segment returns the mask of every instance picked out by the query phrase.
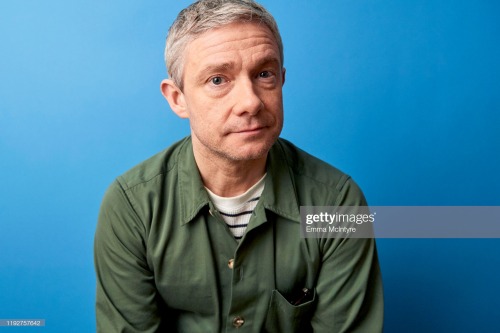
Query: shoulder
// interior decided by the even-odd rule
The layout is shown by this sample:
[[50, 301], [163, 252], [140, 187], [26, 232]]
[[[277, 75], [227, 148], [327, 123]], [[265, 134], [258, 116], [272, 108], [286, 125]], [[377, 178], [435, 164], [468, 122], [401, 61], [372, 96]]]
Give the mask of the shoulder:
[[115, 207], [112, 209], [118, 209], [123, 210], [128, 207], [134, 210], [136, 214], [143, 215], [147, 213], [152, 202], [160, 200], [165, 190], [165, 184], [168, 183], [175, 187], [177, 171], [176, 166], [186, 146], [190, 144], [189, 137], [175, 143], [168, 148], [158, 153], [137, 165], [116, 178], [107, 189], [100, 209], [109, 209], [109, 207]]
[[281, 138], [277, 141], [284, 154], [288, 165], [296, 176], [299, 176], [308, 178], [312, 181], [335, 187], [340, 186], [351, 177], [333, 166], [299, 148], [289, 141]]
[[361, 190], [352, 177], [337, 168], [299, 148], [287, 140], [281, 138], [277, 141], [277, 145], [282, 152], [284, 158], [294, 180], [296, 189], [301, 205], [366, 205], [364, 196]]
[[134, 225], [141, 226], [140, 229], [147, 227], [149, 222], [154, 214], [152, 207], [160, 207], [165, 198], [169, 194], [172, 189], [176, 188], [177, 176], [177, 165], [190, 144], [189, 137], [174, 144], [168, 148], [137, 165], [115, 179], [108, 188], [104, 196], [101, 206], [99, 220], [104, 222], [100, 224], [121, 224]]
[[153, 183], [165, 177], [172, 172], [178, 161], [179, 155], [183, 152], [186, 145], [190, 144], [190, 138], [188, 137], [175, 143], [166, 149], [156, 154], [140, 163], [127, 171], [123, 175], [118, 176], [116, 180], [125, 191], [147, 184]]

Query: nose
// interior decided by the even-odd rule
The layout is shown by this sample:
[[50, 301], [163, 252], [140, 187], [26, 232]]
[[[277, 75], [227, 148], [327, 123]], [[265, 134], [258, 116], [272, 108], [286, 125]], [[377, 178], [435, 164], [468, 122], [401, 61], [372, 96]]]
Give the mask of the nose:
[[263, 107], [263, 103], [257, 92], [251, 79], [242, 79], [238, 81], [234, 90], [235, 94], [235, 103], [233, 108], [233, 112], [240, 115], [247, 113], [252, 116], [257, 114]]

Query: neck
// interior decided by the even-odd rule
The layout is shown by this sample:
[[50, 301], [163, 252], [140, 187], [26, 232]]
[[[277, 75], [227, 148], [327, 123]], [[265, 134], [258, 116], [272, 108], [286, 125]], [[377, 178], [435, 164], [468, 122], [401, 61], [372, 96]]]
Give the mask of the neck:
[[213, 156], [213, 154], [205, 154], [199, 151], [193, 145], [194, 156], [203, 182], [206, 187], [215, 194], [222, 197], [233, 197], [244, 193], [264, 176], [266, 169], [267, 154], [261, 158], [249, 160], [236, 161], [220, 156]]

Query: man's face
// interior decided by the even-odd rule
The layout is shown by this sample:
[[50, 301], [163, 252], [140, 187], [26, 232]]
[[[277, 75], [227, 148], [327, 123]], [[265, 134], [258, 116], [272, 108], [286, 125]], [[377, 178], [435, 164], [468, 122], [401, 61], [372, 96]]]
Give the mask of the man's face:
[[182, 93], [185, 106], [185, 114], [190, 120], [194, 149], [206, 157], [221, 157], [230, 161], [240, 161], [264, 158], [280, 133], [283, 125], [282, 86], [284, 82], [284, 73], [277, 44], [271, 32], [266, 26], [253, 23], [235, 23], [203, 33], [186, 46], [183, 76], [184, 88]]

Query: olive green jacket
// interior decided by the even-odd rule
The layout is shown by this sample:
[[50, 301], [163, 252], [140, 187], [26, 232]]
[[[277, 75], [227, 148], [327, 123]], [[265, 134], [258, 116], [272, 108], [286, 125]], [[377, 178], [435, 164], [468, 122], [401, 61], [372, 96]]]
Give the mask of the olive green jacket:
[[[191, 139], [188, 137], [120, 176], [109, 188], [102, 203], [95, 239], [95, 264], [97, 275], [96, 315], [98, 332], [185, 332], [189, 333], [242, 332], [320, 332], [331, 333], [352, 332], [373, 333], [382, 332], [383, 316], [383, 292], [374, 239], [326, 238], [304, 238], [300, 236], [300, 206], [366, 205], [362, 192], [349, 176], [297, 148], [287, 141], [279, 138], [268, 154], [265, 187], [242, 241], [238, 243], [211, 202], [201, 180], [193, 155]], [[305, 287], [311, 292], [303, 299], [300, 295]]]

